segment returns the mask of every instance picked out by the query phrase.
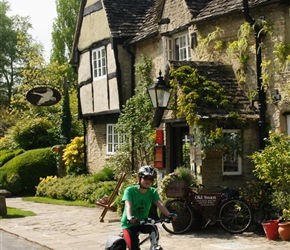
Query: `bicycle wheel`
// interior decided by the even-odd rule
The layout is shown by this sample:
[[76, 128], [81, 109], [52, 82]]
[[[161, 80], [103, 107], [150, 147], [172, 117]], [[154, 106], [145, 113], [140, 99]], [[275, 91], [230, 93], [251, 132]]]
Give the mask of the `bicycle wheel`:
[[241, 233], [248, 229], [252, 222], [253, 218], [252, 212], [249, 206], [243, 201], [239, 199], [230, 199], [232, 200], [227, 200], [223, 203], [222, 203], [220, 208], [219, 211], [219, 218], [221, 226], [227, 231], [231, 233]]
[[[189, 230], [192, 224], [193, 218], [193, 212], [190, 206], [185, 205], [185, 201], [179, 200], [172, 200], [165, 204], [169, 212], [177, 214], [177, 216], [176, 220], [172, 221], [170, 222], [172, 223], [163, 223], [162, 225], [165, 230], [170, 233], [175, 234], [181, 234]], [[161, 218], [165, 218], [166, 217], [162, 214], [161, 213]]]

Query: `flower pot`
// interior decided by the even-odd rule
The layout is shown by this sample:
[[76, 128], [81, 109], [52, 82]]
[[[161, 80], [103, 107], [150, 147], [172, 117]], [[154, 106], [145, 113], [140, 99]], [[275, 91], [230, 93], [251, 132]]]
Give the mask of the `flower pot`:
[[277, 239], [279, 235], [278, 232], [278, 226], [279, 220], [268, 220], [270, 221], [266, 221], [262, 223], [263, 228], [266, 235], [269, 240], [273, 240]]
[[281, 222], [277, 225], [279, 226], [278, 228], [278, 232], [282, 240], [287, 241], [289, 241], [290, 239], [290, 222], [286, 221], [288, 222]]

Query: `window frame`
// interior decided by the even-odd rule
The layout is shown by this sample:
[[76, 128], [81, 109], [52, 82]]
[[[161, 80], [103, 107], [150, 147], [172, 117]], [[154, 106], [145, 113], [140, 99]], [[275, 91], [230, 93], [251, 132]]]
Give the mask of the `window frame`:
[[116, 124], [108, 123], [110, 124], [106, 124], [106, 154], [108, 155], [112, 155], [116, 153], [117, 149], [120, 145], [124, 144], [126, 137], [126, 135], [121, 133], [117, 132], [115, 128]]
[[163, 54], [166, 62], [167, 61], [173, 60], [182, 61], [190, 61], [191, 59], [191, 51], [190, 38], [188, 33], [182, 33], [184, 34], [180, 34], [169, 37], [164, 36], [163, 39]]
[[93, 78], [94, 80], [98, 79], [105, 78], [107, 74], [107, 68], [106, 51], [105, 46], [103, 46], [92, 50], [92, 59], [91, 59]]
[[176, 60], [181, 61], [187, 61], [191, 60], [190, 49], [191, 49], [189, 39], [189, 34], [187, 33], [185, 34], [174, 37], [174, 42], [173, 40], [174, 45], [174, 49], [175, 55]]

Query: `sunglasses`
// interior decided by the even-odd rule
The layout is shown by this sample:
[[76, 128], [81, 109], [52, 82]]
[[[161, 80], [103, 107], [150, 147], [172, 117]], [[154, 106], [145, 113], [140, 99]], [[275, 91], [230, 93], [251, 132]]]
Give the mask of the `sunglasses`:
[[144, 176], [142, 177], [145, 181], [149, 181], [153, 182], [154, 180], [155, 179], [149, 176]]

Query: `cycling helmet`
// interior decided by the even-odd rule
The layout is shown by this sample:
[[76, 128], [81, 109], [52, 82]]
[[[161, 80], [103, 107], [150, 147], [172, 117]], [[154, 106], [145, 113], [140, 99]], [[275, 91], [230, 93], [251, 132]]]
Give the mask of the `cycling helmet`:
[[139, 169], [138, 174], [138, 176], [142, 177], [145, 176], [153, 176], [151, 177], [156, 178], [157, 176], [157, 174], [153, 167], [146, 165], [147, 166], [143, 166]]

